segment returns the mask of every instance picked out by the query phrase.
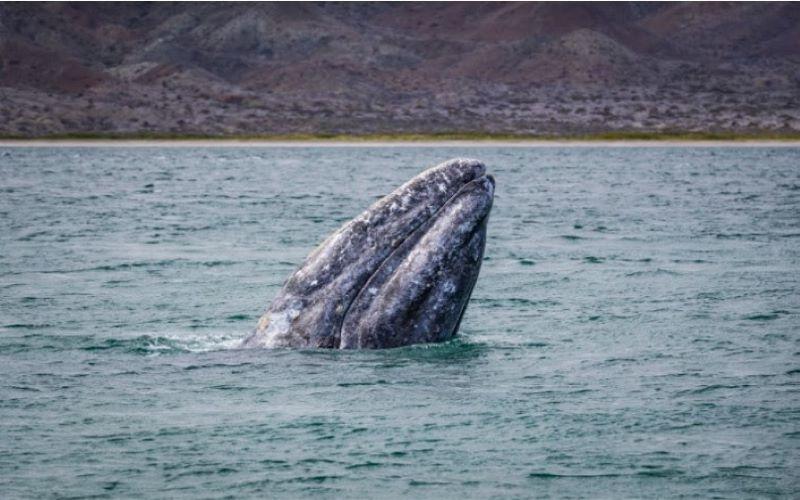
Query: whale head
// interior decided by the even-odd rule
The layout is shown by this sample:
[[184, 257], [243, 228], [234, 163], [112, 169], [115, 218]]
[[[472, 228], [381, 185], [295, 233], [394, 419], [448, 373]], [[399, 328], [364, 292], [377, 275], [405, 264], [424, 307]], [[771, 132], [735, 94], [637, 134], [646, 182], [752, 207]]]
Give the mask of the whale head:
[[494, 180], [478, 160], [454, 159], [422, 172], [336, 231], [314, 250], [288, 279], [259, 321], [257, 327], [242, 343], [242, 347], [386, 348], [425, 342], [437, 342], [451, 339], [456, 333], [479, 272], [486, 240], [486, 226], [493, 199]]

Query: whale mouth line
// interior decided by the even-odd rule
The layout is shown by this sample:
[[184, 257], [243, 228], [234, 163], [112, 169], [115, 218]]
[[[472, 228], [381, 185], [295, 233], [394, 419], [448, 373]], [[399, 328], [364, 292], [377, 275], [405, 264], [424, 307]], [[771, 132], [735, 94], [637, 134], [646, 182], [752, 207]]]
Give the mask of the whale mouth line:
[[[420, 240], [426, 231], [420, 232], [420, 230], [425, 229], [446, 209], [450, 203], [464, 193], [466, 188], [471, 184], [486, 179], [490, 182], [493, 189], [495, 185], [494, 177], [490, 174], [484, 173], [483, 174], [463, 183], [463, 185], [429, 216], [411, 229], [408, 234], [392, 247], [391, 251], [384, 257], [358, 290], [349, 301], [341, 317], [341, 320], [333, 332], [333, 349], [341, 349], [341, 344], [342, 330], [349, 313], [352, 306], [370, 286], [372, 279], [382, 271], [387, 262], [391, 260], [398, 250], [404, 247], [407, 242], [413, 239]], [[462, 308], [459, 317], [458, 323], [460, 323], [466, 308], [466, 302]], [[488, 212], [481, 217], [481, 222], [489, 216]], [[472, 290], [471, 286], [470, 295]]]

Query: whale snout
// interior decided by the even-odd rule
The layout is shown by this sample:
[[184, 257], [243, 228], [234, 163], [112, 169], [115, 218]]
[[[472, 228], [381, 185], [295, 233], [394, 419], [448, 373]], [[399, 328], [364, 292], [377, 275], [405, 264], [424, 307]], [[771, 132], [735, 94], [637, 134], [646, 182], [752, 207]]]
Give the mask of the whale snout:
[[438, 210], [434, 216], [412, 234], [386, 260], [367, 282], [351, 305], [343, 321], [338, 347], [343, 349], [396, 347], [417, 343], [448, 341], [456, 334], [478, 275], [485, 246], [487, 220], [492, 206], [495, 182], [491, 176], [482, 175], [466, 184]]
[[470, 159], [454, 159], [422, 172], [382, 199], [327, 238], [286, 282], [261, 319], [255, 331], [243, 341], [243, 347], [381, 348], [447, 340], [456, 333], [479, 272], [486, 239], [486, 225], [493, 201], [495, 181], [481, 161]]

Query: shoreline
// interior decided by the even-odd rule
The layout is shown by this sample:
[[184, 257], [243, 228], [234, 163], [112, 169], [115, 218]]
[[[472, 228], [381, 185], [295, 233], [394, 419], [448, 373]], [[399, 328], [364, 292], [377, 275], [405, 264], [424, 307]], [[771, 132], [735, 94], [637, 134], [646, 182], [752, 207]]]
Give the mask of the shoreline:
[[350, 134], [301, 133], [293, 134], [241, 134], [221, 135], [154, 133], [78, 133], [58, 134], [30, 137], [0, 134], [0, 147], [259, 147], [425, 147], [583, 147], [710, 147], [714, 146], [731, 147], [800, 147], [800, 133], [759, 131], [746, 133], [669, 131], [656, 132], [619, 131], [569, 135], [546, 135], [454, 131], [431, 133], [384, 133]]
[[281, 140], [224, 138], [204, 139], [143, 139], [139, 138], [125, 139], [76, 139], [0, 139], [0, 148], [109, 147], [159, 147], [182, 148], [196, 147], [209, 148], [215, 147], [274, 148], [309, 147], [324, 148], [381, 147], [466, 147], [470, 148], [493, 147], [527, 148], [566, 147], [588, 148], [595, 147], [757, 147], [777, 147], [800, 148], [800, 139], [685, 139], [532, 139], [528, 140], [494, 139], [351, 139], [285, 139]]

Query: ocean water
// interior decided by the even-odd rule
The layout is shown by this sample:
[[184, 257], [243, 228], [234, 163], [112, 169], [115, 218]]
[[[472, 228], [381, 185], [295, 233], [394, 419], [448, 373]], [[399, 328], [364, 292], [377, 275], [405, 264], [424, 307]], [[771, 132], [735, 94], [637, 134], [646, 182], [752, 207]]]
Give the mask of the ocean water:
[[[0, 148], [0, 493], [3, 498], [422, 497], [426, 498], [631, 497], [798, 497], [800, 486], [800, 149], [788, 147], [296, 147], [72, 148]], [[234, 348], [293, 269], [323, 237], [422, 169], [458, 155], [482, 159], [498, 180], [485, 261], [458, 338], [448, 343], [379, 351], [243, 350]]]

